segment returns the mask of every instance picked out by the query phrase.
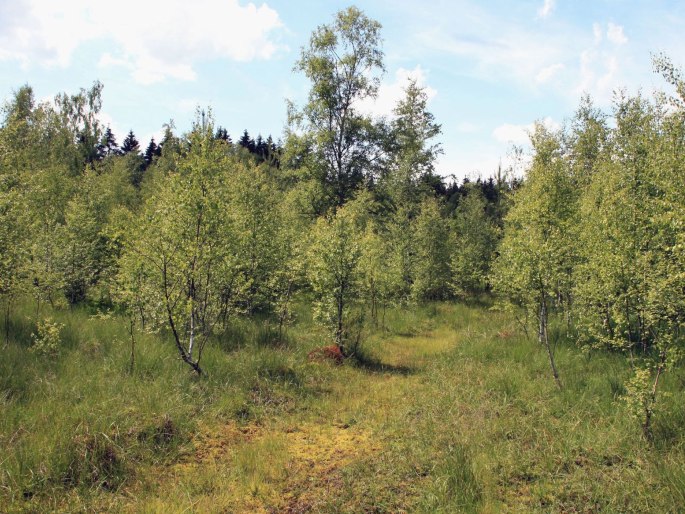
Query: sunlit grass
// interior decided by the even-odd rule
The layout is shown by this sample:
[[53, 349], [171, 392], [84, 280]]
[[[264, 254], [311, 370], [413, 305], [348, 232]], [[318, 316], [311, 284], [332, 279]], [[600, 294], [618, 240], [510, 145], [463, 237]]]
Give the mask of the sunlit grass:
[[680, 368], [665, 377], [654, 429], [654, 444], [643, 441], [639, 424], [629, 417], [622, 398], [631, 367], [621, 354], [583, 353], [561, 336], [555, 352], [564, 389], [555, 388], [544, 349], [521, 334], [514, 320], [484, 304], [468, 305], [435, 304], [419, 308], [388, 309], [383, 324], [365, 331], [361, 359], [341, 365], [308, 360], [310, 350], [329, 343], [326, 333], [311, 322], [306, 304], [298, 305], [298, 321], [288, 331], [287, 344], [275, 341], [267, 319], [241, 320], [209, 347], [203, 361], [208, 376], [197, 379], [177, 357], [165, 335], [136, 332], [135, 368], [130, 374], [130, 336], [124, 319], [96, 317], [83, 310], [48, 312], [55, 321], [64, 324], [62, 345], [57, 356], [40, 355], [29, 350], [37, 318], [34, 306], [28, 304], [16, 308], [11, 340], [0, 362], [0, 511], [107, 510], [158, 512], [210, 511], [253, 512], [389, 512], [612, 511], [668, 512], [685, 509], [685, 414], [683, 410], [685, 375]]

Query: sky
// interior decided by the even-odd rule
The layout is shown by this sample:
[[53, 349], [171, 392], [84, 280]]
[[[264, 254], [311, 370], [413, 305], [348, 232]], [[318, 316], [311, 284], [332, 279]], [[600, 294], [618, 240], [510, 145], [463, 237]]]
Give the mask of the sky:
[[[681, 68], [685, 63], [685, 2], [679, 0], [436, 0], [425, 2], [411, 0], [370, 0], [354, 3], [369, 17], [381, 22], [386, 69], [377, 101], [363, 105], [373, 115], [391, 116], [409, 77], [416, 79], [429, 95], [428, 109], [443, 128], [438, 140], [444, 151], [437, 164], [437, 172], [446, 177], [489, 177], [500, 165], [512, 165], [513, 145], [526, 147], [528, 132], [536, 120], [557, 129], [574, 113], [583, 94], [589, 94], [597, 106], [610, 110], [615, 90], [624, 89], [631, 94], [669, 88], [652, 70], [651, 55], [664, 52]], [[163, 125], [172, 119], [178, 132], [189, 131], [197, 108], [211, 107], [217, 124], [226, 128], [235, 141], [246, 128], [251, 135], [282, 137], [286, 117], [286, 98], [301, 106], [306, 101], [309, 83], [292, 68], [315, 27], [332, 22], [334, 14], [352, 4], [340, 1], [270, 0], [264, 3], [239, 0], [119, 0], [115, 2], [95, 2], [91, 0], [0, 0], [0, 100], [7, 101], [20, 86], [30, 84], [38, 100], [50, 100], [59, 92], [74, 93], [98, 80], [104, 84], [101, 120], [112, 128], [120, 143], [131, 128], [144, 147], [152, 136], [159, 140]]]

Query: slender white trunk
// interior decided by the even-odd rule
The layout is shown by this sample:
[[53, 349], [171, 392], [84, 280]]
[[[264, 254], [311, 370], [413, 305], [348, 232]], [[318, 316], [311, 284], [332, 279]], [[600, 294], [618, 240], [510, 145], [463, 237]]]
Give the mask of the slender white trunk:
[[190, 324], [190, 334], [189, 339], [188, 356], [191, 360], [192, 358], [192, 354], [194, 343], [195, 336], [194, 315], [194, 309], [191, 309]]

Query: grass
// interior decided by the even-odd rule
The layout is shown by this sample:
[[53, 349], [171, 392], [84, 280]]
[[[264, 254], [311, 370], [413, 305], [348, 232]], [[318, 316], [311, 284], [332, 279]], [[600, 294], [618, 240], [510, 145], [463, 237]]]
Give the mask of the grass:
[[583, 353], [570, 341], [560, 340], [555, 353], [564, 389], [555, 388], [544, 349], [520, 335], [514, 320], [489, 308], [486, 300], [478, 304], [435, 304], [423, 307], [387, 310], [384, 326], [366, 330], [361, 359], [341, 366], [307, 360], [308, 352], [327, 343], [326, 334], [312, 323], [307, 305], [299, 305], [298, 320], [284, 341], [278, 341], [268, 320], [239, 320], [207, 350], [203, 362], [209, 376], [198, 379], [175, 357], [173, 345], [161, 335], [138, 334], [135, 372], [128, 373], [130, 345], [126, 321], [113, 317], [98, 317], [82, 310], [49, 312], [64, 327], [58, 355], [40, 355], [29, 350], [37, 318], [34, 305], [19, 305], [12, 318], [12, 338], [0, 361], [0, 512], [90, 511], [141, 512], [537, 512], [677, 512], [685, 509], [685, 373], [681, 368], [665, 376], [655, 421], [653, 445], [643, 441], [639, 424], [629, 417], [622, 398], [630, 367], [621, 354]]

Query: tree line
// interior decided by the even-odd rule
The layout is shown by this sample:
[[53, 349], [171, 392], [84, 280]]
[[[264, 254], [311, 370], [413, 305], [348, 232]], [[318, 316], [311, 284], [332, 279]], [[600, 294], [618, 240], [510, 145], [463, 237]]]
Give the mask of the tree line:
[[683, 161], [685, 82], [667, 58], [655, 58], [656, 68], [677, 91], [676, 96], [617, 96], [612, 114], [604, 114], [585, 97], [572, 120], [559, 132], [537, 125], [531, 136], [533, 158], [523, 181], [503, 172], [485, 181], [446, 184], [435, 172], [440, 126], [428, 110], [426, 91], [410, 79], [390, 119], [376, 119], [357, 108], [362, 100], [376, 97], [384, 66], [379, 23], [350, 7], [314, 31], [294, 67], [312, 83], [305, 105], [288, 104], [288, 124], [283, 145], [244, 133], [236, 145], [210, 112], [200, 111], [189, 133], [178, 135], [170, 123], [159, 146], [153, 140], [142, 155], [132, 130], [119, 149], [111, 132], [99, 125], [101, 83], [73, 95], [61, 94], [51, 103], [36, 103], [30, 86], [21, 87], [6, 105], [0, 135], [0, 289], [7, 321], [18, 296], [32, 296], [38, 312], [45, 303], [57, 308], [84, 303], [121, 312], [142, 330], [166, 330], [181, 359], [200, 375], [203, 348], [238, 316], [266, 315], [273, 320], [282, 339], [291, 320], [294, 295], [310, 299], [317, 319], [329, 329], [331, 338], [345, 356], [354, 356], [366, 325], [382, 325], [387, 305], [473, 297], [493, 290], [529, 331], [534, 319], [538, 339], [547, 352], [555, 381], [562, 383], [554, 362], [555, 321], [562, 320], [568, 334], [589, 350], [626, 351], [635, 367], [628, 397], [648, 436], [660, 376], [681, 359], [683, 340], [681, 328], [685, 311]]
[[684, 348], [683, 325], [685, 318], [685, 202], [683, 197], [685, 172], [685, 83], [679, 70], [665, 56], [655, 56], [654, 67], [675, 90], [675, 94], [656, 93], [653, 98], [617, 92], [611, 113], [602, 112], [585, 96], [572, 120], [562, 129], [554, 132], [538, 124], [531, 136], [534, 154], [523, 186], [512, 196], [512, 206], [504, 221], [504, 233], [493, 268], [494, 290], [523, 317], [535, 320], [538, 340], [547, 350], [554, 379], [562, 386], [554, 361], [549, 319], [554, 315], [562, 317], [567, 333], [588, 352], [595, 350], [620, 351], [628, 356], [635, 373], [626, 386], [631, 410], [641, 421], [645, 435], [649, 438], [661, 375], [681, 362]]

